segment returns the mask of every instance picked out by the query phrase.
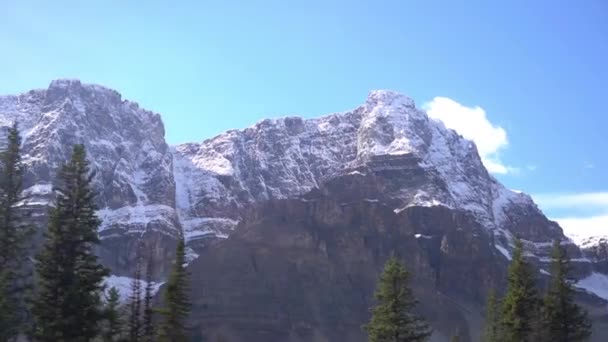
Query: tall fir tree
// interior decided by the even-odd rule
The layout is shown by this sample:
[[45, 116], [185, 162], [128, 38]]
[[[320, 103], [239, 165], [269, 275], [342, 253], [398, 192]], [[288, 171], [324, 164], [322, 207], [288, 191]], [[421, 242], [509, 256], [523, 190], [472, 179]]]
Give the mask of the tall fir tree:
[[531, 342], [537, 340], [538, 327], [537, 323], [540, 309], [540, 302], [536, 288], [534, 273], [531, 265], [524, 259], [523, 242], [517, 238], [508, 273], [508, 284], [506, 293], [501, 306], [501, 341], [508, 342]]
[[189, 301], [189, 297], [188, 274], [185, 268], [185, 243], [182, 237], [178, 242], [176, 250], [176, 256], [172, 271], [165, 287], [164, 299], [162, 308], [158, 310], [162, 317], [159, 333], [159, 340], [162, 342], [183, 342], [187, 341], [186, 320], [190, 312], [191, 305]]
[[141, 305], [142, 296], [141, 279], [141, 259], [138, 251], [138, 256], [133, 277], [131, 281], [130, 307], [129, 320], [129, 342], [138, 342], [142, 336]]
[[120, 296], [119, 292], [115, 287], [111, 287], [108, 291], [105, 308], [106, 323], [102, 338], [104, 342], [120, 342], [124, 341], [123, 336], [123, 327], [122, 316], [120, 310]]
[[409, 286], [409, 282], [410, 274], [394, 255], [386, 263], [375, 293], [375, 298], [378, 303], [372, 310], [372, 316], [370, 321], [365, 327], [368, 333], [370, 342], [395, 342], [426, 341], [430, 336], [432, 332], [430, 328], [426, 322], [414, 314], [413, 310], [417, 302]]
[[104, 277], [110, 273], [98, 261], [93, 248], [100, 242], [97, 233], [100, 222], [95, 213], [97, 208], [94, 202], [94, 194], [91, 183], [93, 177], [86, 159], [86, 152], [83, 145], [76, 145], [73, 149], [71, 160], [60, 168], [55, 189], [55, 206], [50, 210], [48, 227], [45, 236], [45, 241], [41, 251], [37, 257], [37, 288], [33, 302], [33, 312], [35, 320], [34, 339], [38, 341], [90, 341], [99, 335], [104, 315], [101, 298]]
[[553, 246], [551, 268], [551, 281], [547, 292], [544, 299], [543, 312], [543, 329], [547, 341], [556, 342], [574, 342], [587, 340], [591, 334], [591, 324], [587, 317], [587, 313], [574, 302], [574, 296], [575, 292], [572, 282], [569, 278], [570, 270], [570, 260], [564, 247], [556, 240]]
[[12, 300], [11, 295], [12, 290], [11, 287], [11, 282], [7, 271], [3, 269], [0, 269], [0, 341], [5, 342], [14, 340], [19, 333], [19, 332], [15, 324], [15, 318], [13, 315], [16, 303]]
[[153, 320], [153, 315], [154, 311], [152, 305], [153, 298], [154, 294], [154, 283], [152, 277], [153, 267], [153, 263], [149, 257], [146, 264], [145, 285], [144, 296], [143, 319], [143, 342], [153, 342], [155, 338], [155, 332]]
[[23, 210], [16, 205], [22, 200], [22, 190], [24, 169], [21, 159], [21, 139], [17, 122], [8, 131], [6, 149], [0, 153], [0, 341], [9, 341], [16, 338], [24, 329], [28, 314], [24, 299], [30, 287], [30, 267], [26, 266], [28, 245], [34, 232], [33, 227], [22, 224], [25, 217]]
[[500, 304], [495, 292], [494, 289], [491, 289], [488, 294], [486, 306], [485, 319], [485, 324], [482, 341], [486, 342], [499, 342], [500, 334]]

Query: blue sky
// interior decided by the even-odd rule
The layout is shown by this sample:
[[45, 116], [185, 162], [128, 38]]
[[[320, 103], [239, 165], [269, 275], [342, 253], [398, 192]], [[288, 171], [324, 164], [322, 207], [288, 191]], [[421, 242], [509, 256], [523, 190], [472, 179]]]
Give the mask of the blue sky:
[[5, 94], [46, 87], [53, 78], [75, 78], [112, 87], [144, 107], [162, 113], [169, 143], [199, 141], [231, 128], [246, 127], [263, 118], [293, 114], [311, 117], [352, 108], [363, 102], [370, 89], [392, 89], [408, 94], [437, 117], [453, 121], [459, 130], [467, 131], [486, 152], [485, 164], [492, 163], [496, 176], [508, 186], [534, 194], [548, 214], [574, 226], [608, 227], [607, 135], [608, 55], [608, 2], [602, 0], [564, 1], [345, 1], [180, 1], [171, 3], [167, 1], [0, 1], [0, 93]]

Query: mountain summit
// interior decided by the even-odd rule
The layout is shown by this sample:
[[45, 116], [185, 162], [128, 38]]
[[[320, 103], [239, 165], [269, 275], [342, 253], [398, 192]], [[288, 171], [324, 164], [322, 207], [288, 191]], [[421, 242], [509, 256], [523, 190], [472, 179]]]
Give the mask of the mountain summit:
[[[131, 276], [137, 258], [146, 252], [145, 258], [154, 264], [154, 279], [163, 280], [167, 275], [178, 235], [186, 238], [191, 269], [209, 291], [197, 296], [200, 307], [214, 306], [207, 302], [241, 293], [249, 293], [242, 303], [257, 305], [273, 293], [282, 298], [277, 307], [239, 318], [242, 312], [221, 307], [217, 313], [200, 309], [194, 317], [216, 320], [229, 336], [243, 324], [256, 331], [269, 322], [255, 317], [283, 316], [271, 324], [278, 333], [259, 336], [259, 341], [298, 341], [296, 330], [330, 339], [341, 330], [354, 341], [360, 340], [359, 320], [364, 319], [367, 311], [358, 312], [372, 300], [363, 294], [370, 287], [389, 248], [401, 250], [420, 272], [419, 291], [429, 286], [437, 292], [422, 294], [431, 304], [442, 305], [454, 300], [472, 308], [480, 308], [487, 287], [501, 284], [515, 236], [524, 240], [528, 257], [534, 261], [542, 278], [548, 274], [549, 250], [554, 239], [564, 239], [572, 255], [580, 288], [588, 292], [588, 298], [608, 300], [608, 261], [595, 253], [584, 253], [566, 238], [558, 224], [547, 219], [528, 195], [507, 189], [485, 170], [475, 145], [416, 107], [412, 98], [387, 90], [372, 91], [362, 105], [349, 111], [311, 119], [292, 117], [264, 120], [243, 130], [231, 130], [201, 142], [168, 146], [164, 139], [164, 127], [160, 116], [124, 99], [114, 90], [73, 80], [55, 80], [48, 89], [34, 90], [15, 96], [0, 96], [0, 126], [4, 130], [17, 120], [22, 130], [24, 159], [26, 165], [25, 192], [31, 196], [21, 204], [33, 210], [35, 223], [44, 224], [51, 197], [51, 186], [57, 169], [68, 157], [73, 144], [84, 143], [94, 171], [101, 227], [102, 246], [99, 252], [104, 263], [114, 271], [114, 279]], [[309, 314], [319, 321], [297, 318], [301, 312], [292, 307], [291, 291], [313, 291], [305, 285], [307, 273], [298, 267], [282, 275], [277, 271], [296, 266], [267, 260], [268, 255], [308, 267], [312, 276], [328, 269], [334, 282], [318, 284], [323, 290], [345, 293], [334, 300], [346, 310], [333, 312], [333, 318]], [[303, 288], [280, 287], [275, 277], [290, 277], [303, 282]], [[446, 336], [452, 327], [446, 318], [427, 307]], [[322, 294], [304, 304], [306, 310], [326, 309]], [[353, 325], [333, 329], [326, 322], [339, 322], [342, 317]], [[247, 282], [261, 286], [258, 292], [245, 292]], [[462, 313], [458, 328], [467, 327], [467, 316]], [[276, 284], [271, 294], [264, 292], [263, 284]], [[223, 276], [206, 278], [224, 266]], [[459, 306], [449, 306], [450, 313], [461, 312]], [[359, 270], [351, 261], [361, 257]], [[285, 248], [301, 251], [292, 255]]]

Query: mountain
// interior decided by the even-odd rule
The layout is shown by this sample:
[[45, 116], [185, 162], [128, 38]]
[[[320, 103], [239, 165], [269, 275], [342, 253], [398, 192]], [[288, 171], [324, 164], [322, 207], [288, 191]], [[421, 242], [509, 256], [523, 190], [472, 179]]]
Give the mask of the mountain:
[[583, 251], [564, 236], [558, 224], [547, 219], [528, 195], [507, 189], [485, 170], [474, 144], [417, 109], [412, 99], [391, 91], [372, 91], [363, 105], [352, 110], [315, 119], [292, 117], [265, 120], [243, 130], [232, 130], [201, 142], [168, 147], [161, 117], [123, 99], [117, 91], [72, 80], [56, 80], [46, 89], [0, 98], [0, 124], [4, 129], [18, 120], [24, 136], [24, 161], [28, 168], [25, 184], [28, 199], [21, 204], [33, 210], [35, 222], [43, 225], [51, 196], [51, 185], [58, 166], [67, 159], [73, 143], [85, 143], [96, 177], [102, 244], [99, 254], [120, 282], [131, 275], [139, 254], [154, 265], [154, 280], [161, 281], [167, 276], [177, 237], [183, 234], [188, 243], [188, 257], [194, 281], [195, 311], [192, 324], [204, 332], [237, 341], [335, 341], [341, 335], [352, 341], [362, 340], [361, 324], [367, 319], [373, 285], [384, 260], [392, 253], [399, 253], [415, 272], [415, 289], [422, 300], [421, 309], [438, 328], [436, 337], [449, 336], [456, 328], [473, 339], [486, 289], [502, 285], [515, 235], [524, 240], [528, 257], [538, 266], [540, 278], [546, 278], [549, 249], [554, 238], [564, 239], [572, 256], [582, 300], [591, 310], [598, 310], [608, 298], [608, 261], [590, 248]]
[[95, 174], [95, 186], [98, 193], [97, 200], [103, 224], [100, 230], [103, 246], [100, 253], [105, 263], [120, 275], [128, 275], [132, 272], [138, 244], [143, 243], [143, 250], [154, 251], [158, 278], [166, 273], [172, 254], [171, 248], [181, 229], [175, 207], [175, 184], [172, 171], [172, 154], [164, 139], [164, 127], [159, 115], [142, 109], [134, 102], [123, 101], [119, 92], [95, 85], [84, 85], [76, 80], [59, 80], [51, 82], [48, 89], [30, 91], [21, 95], [0, 97], [0, 124], [5, 128], [15, 121], [19, 123], [23, 137], [23, 161], [27, 169], [24, 187], [28, 198], [23, 204], [34, 210], [40, 223], [45, 222], [47, 207], [51, 198], [52, 183], [58, 167], [69, 158], [72, 145], [84, 142]]

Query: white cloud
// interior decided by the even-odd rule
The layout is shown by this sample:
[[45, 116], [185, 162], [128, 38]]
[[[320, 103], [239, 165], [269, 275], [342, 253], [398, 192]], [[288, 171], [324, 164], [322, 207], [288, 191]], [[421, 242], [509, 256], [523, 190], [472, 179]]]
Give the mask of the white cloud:
[[552, 219], [558, 222], [563, 229], [566, 236], [570, 237], [574, 242], [580, 245], [586, 238], [595, 237], [608, 236], [608, 192], [591, 192], [587, 193], [560, 193], [540, 194], [532, 196], [543, 210], [559, 212], [560, 214], [554, 216]]
[[608, 214], [608, 192], [590, 192], [588, 193], [559, 193], [539, 194], [534, 196], [534, 199], [545, 209], [571, 209], [576, 208], [591, 209], [595, 208], [600, 209], [605, 209]]
[[552, 219], [558, 222], [563, 229], [566, 236], [570, 237], [576, 244], [580, 245], [586, 238], [595, 237], [608, 236], [608, 213], [607, 215], [603, 215], [587, 217], [568, 217]]
[[429, 117], [440, 120], [449, 128], [453, 129], [466, 138], [475, 142], [482, 160], [489, 172], [499, 174], [518, 173], [520, 169], [505, 165], [499, 158], [499, 151], [508, 145], [507, 132], [501, 127], [495, 125], [488, 120], [485, 110], [479, 106], [469, 107], [463, 105], [449, 98], [443, 97], [436, 97], [431, 101], [424, 105]]

